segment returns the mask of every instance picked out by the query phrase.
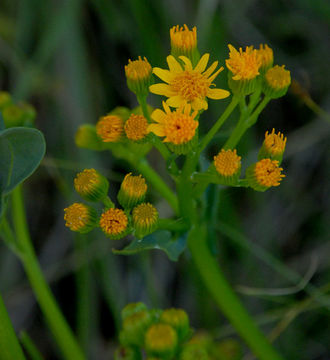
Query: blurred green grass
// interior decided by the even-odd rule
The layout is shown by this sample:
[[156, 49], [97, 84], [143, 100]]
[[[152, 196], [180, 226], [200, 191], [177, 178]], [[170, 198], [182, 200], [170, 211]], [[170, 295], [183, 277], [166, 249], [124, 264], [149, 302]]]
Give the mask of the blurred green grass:
[[[163, 66], [169, 50], [169, 27], [178, 24], [197, 25], [200, 52], [208, 52], [223, 65], [228, 53], [227, 43], [237, 46], [268, 44], [274, 49], [276, 64], [284, 64], [323, 109], [330, 112], [330, 74], [328, 64], [330, 49], [330, 4], [325, 1], [293, 0], [289, 2], [268, 0], [220, 1], [161, 1], [141, 0], [111, 1], [101, 0], [81, 1], [2, 0], [0, 6], [0, 89], [12, 92], [17, 98], [30, 101], [38, 110], [37, 126], [45, 133], [48, 150], [43, 166], [26, 184], [26, 201], [31, 231], [43, 266], [63, 310], [92, 358], [109, 359], [115, 340], [119, 309], [127, 302], [141, 300], [156, 306], [179, 306], [187, 309], [195, 328], [205, 328], [220, 337], [233, 333], [211, 299], [204, 296], [204, 289], [186, 253], [178, 263], [170, 263], [164, 255], [157, 252], [127, 258], [113, 256], [110, 251], [114, 244], [106, 243], [96, 234], [86, 241], [76, 239], [63, 227], [63, 208], [74, 199], [72, 180], [77, 171], [92, 166], [101, 169], [112, 181], [112, 190], [114, 194], [127, 166], [104, 154], [96, 154], [76, 148], [73, 141], [75, 131], [81, 123], [95, 123], [97, 118], [116, 106], [136, 107], [134, 96], [127, 90], [124, 74], [124, 64], [140, 55], [146, 56], [153, 66]], [[281, 186], [262, 194], [240, 189], [228, 189], [217, 193], [219, 218], [213, 221], [219, 225], [215, 234], [220, 262], [232, 284], [262, 289], [263, 295], [241, 294], [243, 301], [267, 333], [280, 329], [275, 344], [288, 359], [316, 360], [330, 358], [329, 298], [320, 295], [330, 280], [329, 255], [330, 184], [329, 123], [306, 107], [296, 94], [290, 93], [285, 97], [272, 102], [262, 114], [258, 123], [242, 140], [238, 151], [248, 162], [252, 162], [262, 141], [264, 132], [274, 127], [288, 136], [288, 146], [284, 163], [286, 177]], [[17, 330], [25, 329], [47, 359], [56, 359], [53, 345], [18, 262], [1, 243], [0, 248], [0, 288]], [[267, 289], [280, 289], [295, 286], [310, 270], [313, 257], [318, 260], [306, 289], [292, 294], [277, 296], [267, 295]], [[201, 120], [203, 129], [208, 129], [224, 107], [224, 102], [213, 102]], [[295, 317], [281, 329], [281, 319], [294, 311]], [[222, 72], [217, 83], [222, 88], [226, 88], [226, 76]], [[218, 150], [225, 139], [220, 135], [214, 144], [214, 151]], [[160, 201], [157, 206], [165, 215], [167, 207]], [[154, 165], [159, 160], [154, 152], [149, 159]], [[230, 131], [235, 122], [230, 120], [225, 131]], [[156, 107], [159, 103], [157, 97], [149, 97]], [[156, 167], [159, 172], [165, 172], [164, 167]], [[73, 292], [75, 280], [79, 286]], [[303, 311], [296, 311], [304, 303]]]

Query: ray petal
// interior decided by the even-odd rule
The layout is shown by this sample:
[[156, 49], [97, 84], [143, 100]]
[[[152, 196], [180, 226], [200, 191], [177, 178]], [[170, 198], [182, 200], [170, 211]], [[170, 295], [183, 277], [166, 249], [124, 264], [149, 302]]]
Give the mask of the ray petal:
[[183, 70], [181, 66], [177, 60], [176, 60], [174, 56], [170, 55], [167, 57], [167, 61], [170, 71], [175, 73], [182, 72]]
[[192, 69], [192, 64], [189, 58], [188, 58], [184, 56], [179, 56], [180, 59], [184, 62], [185, 66], [185, 70], [191, 71], [193, 68]]
[[208, 98], [213, 99], [223, 99], [229, 96], [230, 94], [230, 92], [226, 90], [220, 89], [209, 89], [207, 95]]
[[172, 96], [173, 94], [171, 90], [171, 87], [167, 84], [162, 83], [158, 83], [150, 86], [149, 89], [150, 92], [159, 95], [163, 95], [167, 97]]
[[163, 111], [159, 109], [155, 109], [151, 115], [151, 117], [154, 121], [158, 123], [163, 123], [164, 121], [164, 117], [165, 119], [166, 115]]
[[205, 99], [201, 99], [197, 98], [190, 104], [192, 105], [192, 109], [198, 111], [203, 110], [207, 110], [208, 108], [208, 104], [206, 100]]
[[203, 77], [204, 75], [207, 79], [209, 77], [216, 68], [218, 64], [218, 61], [216, 61], [203, 73]]
[[176, 95], [169, 98], [166, 102], [169, 106], [177, 108], [181, 105], [186, 102], [180, 95]]
[[201, 73], [205, 70], [206, 67], [209, 60], [209, 56], [211, 55], [208, 54], [204, 54], [199, 61], [195, 68], [195, 70]]
[[161, 137], [165, 136], [164, 131], [164, 130], [163, 126], [162, 126], [158, 124], [149, 124], [147, 130], [148, 132], [152, 132], [156, 135], [160, 137]]
[[154, 68], [153, 69], [153, 73], [162, 80], [168, 83], [169, 83], [173, 80], [174, 76], [173, 75], [169, 70], [163, 69], [156, 67]]
[[218, 75], [221, 71], [223, 71], [224, 68], [222, 67], [218, 69], [213, 75], [208, 78], [208, 79], [211, 83]]

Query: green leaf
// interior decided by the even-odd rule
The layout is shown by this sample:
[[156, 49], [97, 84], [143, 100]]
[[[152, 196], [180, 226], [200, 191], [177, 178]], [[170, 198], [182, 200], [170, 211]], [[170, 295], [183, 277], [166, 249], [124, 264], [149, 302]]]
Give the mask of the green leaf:
[[156, 249], [162, 250], [166, 253], [170, 260], [177, 261], [180, 255], [186, 247], [186, 235], [182, 236], [176, 240], [172, 240], [172, 234], [168, 231], [156, 231], [156, 232], [142, 239], [137, 239], [131, 242], [128, 246], [121, 250], [112, 249], [113, 253], [123, 255], [132, 255], [142, 251]]
[[45, 141], [41, 132], [35, 129], [19, 127], [17, 128], [11, 128], [0, 132], [0, 199], [1, 197], [0, 214], [3, 207], [3, 197], [9, 193], [18, 185], [33, 173], [39, 165], [45, 153]]

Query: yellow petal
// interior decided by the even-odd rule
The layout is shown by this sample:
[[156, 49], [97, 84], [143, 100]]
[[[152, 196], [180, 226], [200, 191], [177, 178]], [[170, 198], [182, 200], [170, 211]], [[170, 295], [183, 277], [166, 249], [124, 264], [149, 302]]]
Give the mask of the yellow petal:
[[183, 70], [181, 66], [178, 61], [173, 57], [175, 56], [170, 55], [167, 57], [167, 61], [170, 71], [172, 72], [179, 73], [177, 72], [182, 72]]
[[163, 111], [159, 109], [155, 109], [151, 115], [151, 117], [154, 121], [158, 123], [163, 123], [164, 121], [164, 117], [165, 119], [166, 115]]
[[209, 60], [209, 56], [211, 55], [208, 54], [204, 54], [199, 61], [195, 68], [195, 70], [201, 73], [205, 70], [206, 67]]
[[170, 114], [171, 113], [171, 109], [170, 108], [164, 100], [162, 103], [162, 104], [166, 114]]
[[173, 80], [174, 76], [172, 75], [170, 71], [156, 67], [154, 68], [153, 69], [153, 73], [157, 75], [160, 79], [168, 83], [169, 83]]
[[165, 136], [164, 131], [164, 129], [162, 125], [156, 124], [150, 124], [147, 129], [148, 133], [151, 132], [152, 132], [156, 135], [160, 137], [161, 137]]
[[189, 58], [188, 58], [184, 56], [179, 56], [180, 59], [184, 62], [185, 66], [185, 70], [191, 71], [192, 69], [192, 64]]
[[218, 75], [221, 71], [223, 71], [224, 68], [222, 67], [218, 69], [213, 75], [208, 78], [208, 79], [211, 83]]
[[208, 98], [215, 99], [223, 99], [229, 96], [230, 94], [230, 92], [226, 90], [220, 89], [209, 89], [207, 95]]
[[150, 86], [149, 89], [149, 91], [155, 94], [159, 95], [163, 95], [167, 97], [172, 96], [173, 94], [169, 85], [162, 83], [158, 83], [160, 84], [155, 84]]
[[202, 99], [196, 98], [191, 104], [193, 110], [194, 110], [198, 111], [204, 109], [202, 110], [207, 110], [208, 108], [208, 104], [206, 100], [204, 99]]
[[186, 103], [186, 99], [185, 101], [180, 95], [176, 95], [169, 98], [166, 102], [169, 106], [177, 108], [178, 107], [184, 103]]
[[216, 68], [218, 64], [218, 61], [215, 61], [203, 74], [206, 78], [208, 78]]

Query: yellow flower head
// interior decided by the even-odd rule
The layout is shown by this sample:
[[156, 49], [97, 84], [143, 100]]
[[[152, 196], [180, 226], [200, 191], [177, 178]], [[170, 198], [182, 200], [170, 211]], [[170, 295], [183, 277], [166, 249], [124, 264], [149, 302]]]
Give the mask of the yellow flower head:
[[229, 150], [231, 149], [226, 150], [222, 149], [218, 154], [219, 155], [214, 156], [214, 161], [215, 167], [218, 173], [223, 176], [228, 177], [230, 177], [237, 173], [240, 169], [241, 165], [241, 157], [237, 155], [236, 149], [234, 150]]
[[158, 220], [158, 212], [156, 208], [152, 204], [148, 203], [142, 203], [134, 208], [132, 214], [133, 221], [133, 225], [136, 231], [136, 235], [141, 238], [154, 231], [157, 226]]
[[100, 118], [96, 125], [96, 129], [97, 135], [101, 138], [103, 142], [116, 142], [120, 141], [124, 131], [124, 123], [121, 117], [120, 117], [116, 115], [107, 115]]
[[286, 70], [284, 65], [280, 66], [276, 65], [268, 70], [265, 76], [267, 83], [272, 89], [276, 90], [280, 90], [285, 89], [290, 85], [291, 81], [290, 71]]
[[286, 176], [280, 172], [284, 169], [279, 167], [279, 163], [277, 160], [273, 160], [266, 158], [259, 161], [255, 164], [250, 167], [247, 171], [247, 175], [249, 180], [250, 186], [257, 190], [263, 191], [270, 187], [275, 186], [279, 186], [282, 178]]
[[131, 114], [131, 115], [126, 122], [124, 128], [126, 135], [129, 140], [136, 141], [142, 140], [147, 134], [148, 133], [147, 131], [148, 123], [145, 117], [142, 115]]
[[273, 64], [273, 50], [266, 44], [260, 44], [258, 51], [257, 49], [257, 54], [261, 62], [261, 70], [265, 71], [266, 70], [270, 68]]
[[81, 172], [77, 174], [74, 180], [74, 186], [77, 193], [85, 199], [91, 201], [98, 201], [105, 197], [107, 193], [109, 185], [107, 179], [94, 169], [86, 169]]
[[125, 66], [125, 73], [129, 89], [137, 95], [144, 96], [148, 94], [150, 85], [152, 80], [152, 67], [148, 61], [144, 56], [143, 60], [139, 55], [138, 60], [133, 61], [129, 60], [129, 64]]
[[204, 54], [194, 69], [191, 62], [187, 57], [183, 56], [179, 57], [185, 65], [182, 65], [171, 55], [167, 57], [167, 61], [169, 68], [169, 70], [158, 68], [154, 68], [153, 71], [160, 79], [166, 82], [166, 84], [162, 83], [156, 84], [150, 86], [150, 92], [168, 97], [167, 103], [168, 105], [176, 108], [186, 104], [191, 104], [192, 109], [197, 111], [208, 108], [206, 97], [213, 99], [222, 99], [227, 97], [231, 94], [226, 90], [211, 88], [214, 84], [212, 82], [223, 69], [223, 66], [214, 73], [213, 74], [218, 64], [217, 60], [205, 71], [209, 58], [209, 54]]
[[81, 203], [75, 203], [70, 206], [64, 209], [65, 214], [64, 215], [64, 220], [66, 221], [65, 225], [70, 228], [70, 230], [77, 232], [84, 233], [88, 232], [94, 228], [96, 224], [97, 214], [95, 210], [89, 206]]
[[182, 55], [184, 53], [186, 53], [197, 47], [197, 31], [196, 27], [193, 27], [191, 31], [189, 29], [185, 23], [183, 27], [178, 25], [172, 27], [170, 30], [171, 48]]
[[188, 105], [182, 106], [178, 109], [172, 112], [167, 104], [163, 101], [163, 107], [165, 112], [159, 109], [154, 110], [151, 117], [157, 124], [150, 124], [148, 127], [148, 132], [152, 132], [156, 135], [160, 137], [165, 137], [164, 142], [168, 142], [172, 143], [176, 145], [180, 145], [188, 142], [194, 138], [196, 129], [198, 126], [198, 121], [194, 120], [197, 114], [197, 110], [190, 114], [192, 106]]
[[279, 132], [277, 133], [279, 134], [275, 134], [275, 130], [274, 127], [272, 131], [269, 135], [267, 130], [265, 135], [264, 146], [266, 151], [273, 156], [282, 155], [284, 152], [286, 144], [287, 139], [284, 135]]
[[167, 309], [163, 311], [160, 317], [160, 322], [165, 323], [170, 325], [177, 331], [179, 339], [182, 340], [186, 338], [187, 334], [189, 331], [189, 319], [187, 314], [184, 310], [180, 309], [172, 308], [171, 309]]
[[128, 224], [128, 219], [126, 215], [123, 210], [114, 208], [110, 208], [104, 212], [101, 216], [100, 221], [100, 226], [105, 235], [113, 239], [119, 239], [123, 237], [126, 233], [127, 228]]
[[145, 346], [148, 354], [159, 356], [166, 356], [170, 357], [170, 354], [173, 354], [176, 348], [178, 340], [176, 332], [170, 325], [166, 324], [159, 323], [159, 324], [152, 324], [146, 333], [145, 338]]
[[246, 47], [246, 49], [244, 52], [240, 47], [238, 52], [233, 46], [229, 44], [228, 46], [230, 51], [229, 55], [229, 59], [226, 60], [226, 64], [227, 68], [231, 71], [233, 75], [232, 80], [251, 80], [255, 78], [259, 75], [259, 69], [262, 64], [261, 59], [258, 55], [257, 50], [253, 48], [253, 46]]

